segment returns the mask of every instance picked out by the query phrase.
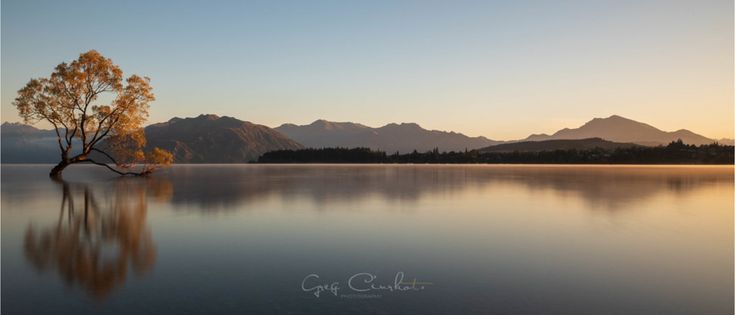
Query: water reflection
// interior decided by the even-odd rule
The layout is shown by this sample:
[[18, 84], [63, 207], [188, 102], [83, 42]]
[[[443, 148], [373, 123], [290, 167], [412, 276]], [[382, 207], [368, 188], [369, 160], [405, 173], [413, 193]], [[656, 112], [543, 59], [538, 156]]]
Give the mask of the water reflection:
[[[286, 202], [300, 202], [309, 201], [319, 205], [334, 203], [351, 203], [376, 198], [390, 202], [414, 203], [425, 197], [437, 194], [456, 194], [474, 190], [490, 190], [495, 187], [518, 187], [532, 194], [552, 193], [558, 197], [581, 200], [589, 209], [611, 211], [626, 209], [632, 204], [643, 202], [663, 193], [683, 196], [720, 185], [731, 186], [733, 181], [733, 166], [696, 167], [688, 166], [557, 166], [387, 165], [177, 165], [152, 176], [158, 184], [146, 184], [149, 195], [171, 203], [175, 210], [194, 210], [206, 212], [236, 211], [269, 199], [277, 199]], [[13, 181], [14, 185], [2, 185], [3, 203], [13, 208], [28, 204], [28, 196], [55, 189], [44, 179], [43, 168], [8, 167], [2, 170], [3, 181]], [[98, 186], [109, 181], [111, 175], [94, 168], [79, 167], [71, 170], [69, 177]]]
[[[368, 165], [177, 165], [147, 179], [133, 178], [120, 179], [94, 167], [74, 167], [64, 176], [73, 182], [54, 183], [47, 178], [47, 166], [2, 166], [2, 242], [3, 312], [15, 314], [264, 313], [349, 313], [360, 310], [377, 313], [497, 313], [501, 314], [572, 313], [607, 314], [732, 314], [732, 209], [733, 167], [660, 167]], [[380, 299], [317, 298], [300, 290], [300, 280], [315, 272], [327, 279], [340, 281], [357, 272], [375, 272], [384, 279], [400, 270], [437, 284], [432, 289], [409, 295], [388, 295]]]
[[38, 272], [52, 270], [59, 274], [66, 284], [80, 287], [96, 298], [104, 298], [126, 281], [129, 269], [136, 274], [141, 275], [151, 270], [156, 260], [156, 251], [147, 221], [147, 194], [151, 193], [156, 198], [165, 200], [171, 196], [171, 185], [167, 181], [131, 179], [116, 179], [108, 189], [100, 189], [87, 184], [71, 183], [63, 181], [58, 182], [62, 195], [57, 222], [51, 226], [39, 227], [29, 225], [26, 229], [24, 240], [24, 252], [27, 259]]
[[519, 185], [532, 193], [549, 191], [555, 194], [582, 199], [591, 209], [616, 210], [625, 208], [632, 203], [644, 201], [661, 193], [686, 194], [715, 185], [731, 184], [733, 176], [731, 167], [685, 167], [671, 166], [663, 167], [639, 166], [574, 166], [570, 167], [538, 166], [378, 166], [365, 165], [355, 166], [343, 165], [314, 167], [306, 165], [282, 165], [274, 166], [263, 165], [238, 167], [216, 166], [178, 166], [161, 175], [171, 180], [175, 186], [171, 202], [178, 205], [193, 206], [204, 211], [230, 210], [275, 196], [284, 201], [309, 199], [318, 204], [349, 202], [376, 197], [390, 201], [415, 202], [424, 196], [439, 193], [456, 193], [471, 189], [485, 189], [495, 186]]

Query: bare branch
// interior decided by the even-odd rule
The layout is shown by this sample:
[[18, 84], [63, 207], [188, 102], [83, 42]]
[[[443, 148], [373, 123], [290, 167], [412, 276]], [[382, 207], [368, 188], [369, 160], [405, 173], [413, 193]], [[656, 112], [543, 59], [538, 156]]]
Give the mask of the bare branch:
[[126, 176], [127, 175], [138, 176], [142, 176], [148, 174], [144, 172], [134, 172], [130, 171], [124, 172], [118, 170], [108, 165], [108, 164], [97, 162], [91, 159], [84, 159], [86, 160], [81, 160], [76, 163], [82, 163], [86, 162], [91, 163], [97, 165], [103, 166], [116, 173], [120, 175]]
[[113, 163], [117, 165], [118, 163], [112, 156], [105, 152], [99, 149], [95, 148], [91, 148], [91, 150], [96, 151], [104, 155], [110, 159]]
[[[98, 140], [97, 136], [99, 135], [99, 132], [102, 128], [103, 123], [109, 118], [115, 114], [118, 111], [119, 107], [117, 107], [108, 114], [99, 121], [97, 128], [90, 142], [90, 146], [94, 145]], [[107, 132], [105, 132], [99, 139], [104, 138], [102, 137], [106, 136]], [[108, 127], [108, 131], [109, 133], [109, 129]]]
[[91, 142], [89, 146], [92, 147], [98, 142], [106, 136], [108, 135], [115, 123], [116, 122], [120, 119], [118, 118], [116, 119], [110, 123], [107, 129], [99, 138], [93, 140], [95, 141]]

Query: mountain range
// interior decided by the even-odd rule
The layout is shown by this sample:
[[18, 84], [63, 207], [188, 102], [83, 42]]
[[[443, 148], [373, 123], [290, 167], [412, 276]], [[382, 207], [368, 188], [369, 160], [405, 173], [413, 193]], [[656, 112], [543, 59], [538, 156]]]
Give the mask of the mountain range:
[[[535, 134], [521, 140], [509, 141], [499, 141], [481, 137], [470, 137], [460, 133], [425, 129], [414, 123], [389, 124], [376, 128], [350, 122], [334, 122], [319, 120], [307, 125], [283, 124], [275, 129], [230, 117], [209, 114], [191, 118], [173, 118], [166, 122], [154, 124], [144, 127], [149, 147], [157, 146], [172, 152], [176, 163], [245, 163], [256, 159], [265, 152], [274, 150], [331, 147], [365, 147], [390, 153], [398, 152], [405, 153], [415, 150], [422, 152], [436, 148], [440, 151], [459, 151], [479, 149], [484, 152], [525, 151], [599, 147], [608, 148], [636, 145], [663, 145], [680, 139], [689, 144], [707, 144], [715, 142], [732, 145], [732, 139], [711, 139], [684, 129], [671, 132], [663, 131], [650, 125], [615, 115], [605, 118], [596, 118], [577, 128], [564, 128], [552, 134]], [[60, 156], [54, 130], [43, 130], [23, 124], [5, 122], [0, 129], [3, 163], [56, 163]], [[562, 141], [558, 140], [583, 140], [579, 141]]]
[[305, 146], [314, 148], [337, 147], [351, 148], [358, 147], [363, 147], [392, 153], [397, 152], [406, 153], [415, 150], [422, 152], [437, 148], [442, 151], [457, 151], [470, 150], [502, 143], [502, 141], [491, 140], [484, 137], [470, 137], [460, 133], [425, 129], [414, 123], [389, 124], [376, 128], [369, 127], [361, 124], [349, 122], [332, 122], [324, 120], [318, 120], [308, 125], [284, 124], [274, 129]]

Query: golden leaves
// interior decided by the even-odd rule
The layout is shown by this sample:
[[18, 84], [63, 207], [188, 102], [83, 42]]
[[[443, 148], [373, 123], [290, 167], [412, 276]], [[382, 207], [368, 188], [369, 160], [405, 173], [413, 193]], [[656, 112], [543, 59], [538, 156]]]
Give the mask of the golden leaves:
[[147, 155], [147, 161], [154, 164], [161, 165], [169, 165], [173, 163], [173, 156], [171, 152], [165, 150], [158, 147], [156, 147]]
[[[81, 54], [78, 59], [57, 65], [48, 78], [31, 79], [19, 92], [13, 103], [22, 118], [27, 122], [45, 120], [53, 124], [59, 138], [59, 145], [65, 160], [75, 161], [84, 160], [94, 147], [103, 139], [110, 143], [106, 146], [115, 151], [113, 155], [122, 157], [117, 166], [124, 166], [145, 161], [147, 157], [142, 150], [146, 143], [142, 127], [147, 118], [150, 103], [155, 100], [149, 78], [136, 75], [131, 75], [123, 81], [123, 72], [118, 66], [95, 50], [91, 50]], [[82, 153], [74, 157], [68, 157], [72, 144], [72, 140], [75, 136], [82, 139]], [[159, 151], [154, 156], [166, 162]], [[111, 100], [106, 104], [97, 103], [100, 99]]]
[[146, 163], [144, 167], [144, 173], [149, 173], [160, 167], [167, 166], [173, 163], [173, 156], [171, 152], [165, 150], [158, 147], [154, 147], [151, 151], [147, 153], [145, 157]]

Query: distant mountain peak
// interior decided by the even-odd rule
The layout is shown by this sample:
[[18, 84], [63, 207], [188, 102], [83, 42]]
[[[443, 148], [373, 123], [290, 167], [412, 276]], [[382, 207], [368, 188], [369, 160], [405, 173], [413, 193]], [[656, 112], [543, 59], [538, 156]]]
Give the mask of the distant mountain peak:
[[[650, 128], [650, 125], [633, 120], [622, 116], [616, 115], [612, 115], [605, 118], [594, 118], [583, 125], [582, 127], [586, 126], [602, 124], [623, 124], [630, 125], [635, 124], [649, 126]], [[569, 127], [564, 129], [570, 129]]]
[[[319, 119], [306, 126], [314, 128], [318, 128], [326, 130], [332, 130], [353, 129], [357, 129], [368, 128], [362, 124], [351, 122], [338, 122], [330, 121], [323, 119]], [[303, 127], [294, 124], [283, 124], [278, 128], [286, 128]]]
[[330, 123], [330, 122], [324, 119], [318, 119], [311, 123], [311, 125], [325, 125]]
[[607, 117], [596, 117], [589, 121], [613, 121], [617, 120], [628, 121], [634, 121], [634, 120], [615, 114], [614, 114]]
[[201, 114], [195, 118], [200, 119], [213, 120], [217, 120], [221, 117], [215, 114]]
[[336, 123], [331, 122], [324, 119], [318, 119], [311, 123], [310, 126], [318, 127], [327, 129], [331, 129], [335, 127]]
[[32, 127], [32, 126], [18, 122], [12, 122], [4, 121], [1, 126], [6, 127], [12, 127], [19, 126], [17, 127], [23, 126], [27, 126]]
[[424, 129], [419, 124], [415, 123], [409, 123], [404, 122], [400, 123], [390, 123], [380, 128], [387, 128], [385, 127], [393, 128], [398, 127], [414, 129]]
[[153, 124], [150, 126], [160, 126], [177, 123], [179, 122], [190, 121], [214, 121], [218, 120], [222, 118], [230, 118], [226, 116], [221, 117], [215, 114], [201, 114], [195, 117], [183, 117], [185, 118], [178, 117], [174, 117], [163, 123]]
[[564, 128], [556, 132], [549, 136], [545, 135], [532, 135], [523, 140], [530, 141], [539, 141], [550, 140], [600, 138], [610, 141], [628, 143], [634, 143], [646, 145], [660, 145], [667, 144], [680, 138], [685, 142], [691, 144], [708, 144], [715, 141], [685, 129], [681, 129], [673, 132], [665, 132], [650, 125], [617, 115], [612, 115], [606, 118], [595, 118], [589, 121], [577, 128]]
[[33, 126], [25, 124], [18, 122], [3, 122], [1, 126], [3, 133], [11, 134], [15, 134], [41, 131], [41, 130]]

